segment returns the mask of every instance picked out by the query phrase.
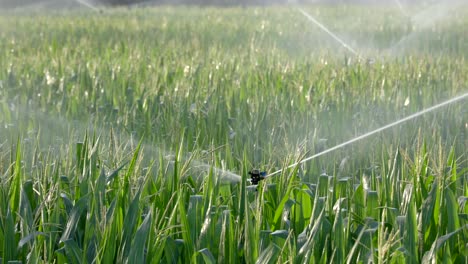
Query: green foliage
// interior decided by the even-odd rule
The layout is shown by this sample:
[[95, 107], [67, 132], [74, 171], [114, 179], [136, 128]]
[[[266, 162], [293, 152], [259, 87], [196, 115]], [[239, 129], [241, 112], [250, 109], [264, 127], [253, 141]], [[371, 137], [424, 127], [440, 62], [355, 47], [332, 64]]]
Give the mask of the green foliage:
[[[466, 10], [456, 10], [451, 18], [436, 24], [429, 29], [415, 25], [411, 29], [395, 11], [380, 7], [325, 6], [308, 9], [335, 32], [355, 37], [355, 45], [368, 56], [379, 55], [375, 61], [348, 57], [338, 46], [296, 13], [286, 8], [218, 9], [166, 8], [129, 10], [117, 9], [100, 14], [69, 10], [67, 14], [20, 13], [0, 15], [0, 251], [1, 262], [44, 263], [380, 263], [468, 262], [467, 120], [466, 103], [462, 101], [318, 158], [288, 169], [251, 187], [247, 180], [249, 168], [257, 166], [270, 172], [284, 168], [311, 155], [449, 98], [466, 92], [468, 82], [464, 28], [468, 28]], [[404, 50], [396, 55], [388, 50], [397, 43]]]

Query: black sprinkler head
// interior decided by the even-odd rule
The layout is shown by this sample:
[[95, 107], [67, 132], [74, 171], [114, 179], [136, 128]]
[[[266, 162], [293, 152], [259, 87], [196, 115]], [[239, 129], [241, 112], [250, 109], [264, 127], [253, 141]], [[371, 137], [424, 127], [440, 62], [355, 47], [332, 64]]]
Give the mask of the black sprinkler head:
[[253, 185], [257, 185], [260, 181], [264, 179], [266, 175], [266, 173], [265, 171], [261, 171], [257, 169], [254, 169], [250, 171], [249, 174], [251, 177], [251, 182]]

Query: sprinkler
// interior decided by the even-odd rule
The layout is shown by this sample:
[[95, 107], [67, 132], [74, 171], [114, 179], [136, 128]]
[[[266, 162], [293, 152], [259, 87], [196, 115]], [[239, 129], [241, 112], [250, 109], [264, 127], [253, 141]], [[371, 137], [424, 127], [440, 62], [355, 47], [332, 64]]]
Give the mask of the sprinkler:
[[252, 169], [249, 173], [249, 174], [251, 177], [251, 184], [253, 185], [257, 185], [261, 180], [265, 179], [266, 173], [266, 171], [261, 171], [257, 169]]
[[286, 169], [292, 168], [298, 165], [306, 162], [346, 146], [388, 129], [428, 113], [436, 110], [445, 106], [450, 105], [468, 98], [468, 93], [464, 93], [464, 94], [457, 96], [443, 102], [430, 107], [403, 118], [400, 119], [381, 127], [354, 138], [328, 149], [303, 159], [282, 169], [273, 172], [268, 174], [255, 168], [248, 173], [251, 177], [251, 184], [256, 185], [262, 180], [276, 175], [281, 173]]

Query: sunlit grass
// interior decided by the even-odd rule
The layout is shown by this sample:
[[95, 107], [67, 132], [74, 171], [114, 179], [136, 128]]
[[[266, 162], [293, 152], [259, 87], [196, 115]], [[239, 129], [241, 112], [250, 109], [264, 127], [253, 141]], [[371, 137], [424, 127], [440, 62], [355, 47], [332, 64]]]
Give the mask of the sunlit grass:
[[[80, 11], [61, 13], [3, 13], [0, 17], [0, 169], [0, 256], [4, 262], [15, 260], [34, 263], [122, 263], [163, 262], [254, 263], [339, 263], [374, 262], [409, 263], [430, 261], [463, 263], [467, 261], [467, 150], [468, 116], [465, 100], [291, 169], [263, 182], [257, 187], [247, 185], [248, 170], [255, 167], [272, 172], [313, 154], [467, 91], [468, 85], [465, 39], [468, 21], [460, 10], [431, 28], [409, 29], [408, 22], [395, 9], [327, 6], [307, 8], [312, 14], [347, 39], [363, 56], [359, 59], [351, 56], [294, 10], [287, 8], [218, 9], [168, 8], [137, 10], [109, 10], [102, 14]], [[401, 40], [398, 51], [391, 48]]]

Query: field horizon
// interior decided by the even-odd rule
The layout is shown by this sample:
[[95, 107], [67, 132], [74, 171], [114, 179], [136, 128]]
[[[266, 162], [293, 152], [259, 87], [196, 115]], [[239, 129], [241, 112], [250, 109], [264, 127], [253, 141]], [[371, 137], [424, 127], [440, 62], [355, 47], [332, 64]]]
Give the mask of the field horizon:
[[[102, 13], [87, 9], [45, 12], [0, 10], [0, 257], [2, 262], [41, 263], [332, 263], [423, 263], [434, 262], [463, 263], [468, 261], [468, 155], [468, 115], [466, 98], [303, 163], [304, 159], [450, 99], [468, 93], [468, 10], [444, 5], [421, 8], [417, 6], [392, 7], [353, 5], [309, 5], [298, 8], [289, 6], [235, 8], [161, 7], [105, 9]], [[253, 186], [248, 179], [251, 169], [279, 173]]]

